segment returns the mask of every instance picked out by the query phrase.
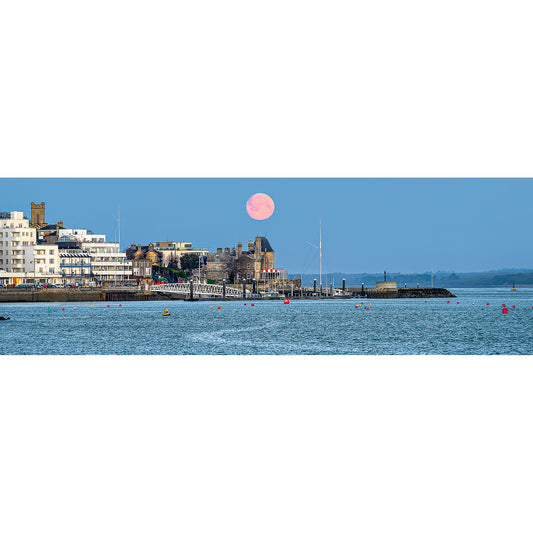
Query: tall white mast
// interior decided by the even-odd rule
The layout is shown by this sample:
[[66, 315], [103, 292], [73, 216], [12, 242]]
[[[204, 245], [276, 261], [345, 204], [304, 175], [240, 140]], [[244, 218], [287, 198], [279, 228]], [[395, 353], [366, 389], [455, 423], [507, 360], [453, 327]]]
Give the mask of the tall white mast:
[[[119, 247], [118, 251], [120, 254], [120, 206], [118, 206], [118, 241]], [[119, 257], [117, 257], [115, 269], [118, 267]], [[124, 267], [122, 270], [122, 281], [124, 281]]]
[[307, 241], [306, 242], [315, 248], [319, 248], [319, 271], [320, 293], [322, 293], [322, 250], [321, 229], [321, 218], [319, 218], [320, 229], [319, 238], [319, 247], [314, 244]]
[[322, 290], [322, 250], [321, 231], [321, 218], [319, 218], [320, 229], [319, 238], [319, 269], [320, 287]]

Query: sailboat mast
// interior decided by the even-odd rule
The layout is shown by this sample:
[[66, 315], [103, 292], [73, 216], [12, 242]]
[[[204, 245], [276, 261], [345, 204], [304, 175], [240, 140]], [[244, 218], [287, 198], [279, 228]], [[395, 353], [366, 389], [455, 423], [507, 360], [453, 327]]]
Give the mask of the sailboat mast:
[[319, 263], [320, 261], [319, 268], [320, 287], [322, 290], [322, 250], [321, 231], [321, 218], [319, 218], [320, 229], [319, 238]]
[[[119, 246], [118, 251], [120, 254], [120, 206], [118, 206], [118, 242]], [[122, 276], [121, 278], [123, 282], [124, 280], [124, 264], [123, 267], [122, 272]], [[117, 262], [115, 266], [115, 269], [119, 268], [118, 267], [118, 262]], [[117, 261], [121, 261], [120, 260], [118, 257], [117, 260]]]

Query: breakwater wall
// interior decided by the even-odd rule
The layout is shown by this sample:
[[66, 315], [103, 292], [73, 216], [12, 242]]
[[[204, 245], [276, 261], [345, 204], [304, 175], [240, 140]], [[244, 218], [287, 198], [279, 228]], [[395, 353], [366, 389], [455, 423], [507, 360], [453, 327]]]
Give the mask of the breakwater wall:
[[134, 289], [121, 289], [117, 290], [103, 289], [91, 289], [83, 288], [81, 289], [4, 289], [0, 290], [0, 303], [61, 302], [81, 302], [114, 301], [145, 301], [178, 299], [166, 295], [155, 292], [141, 291]]
[[357, 298], [456, 298], [456, 296], [448, 290], [444, 288], [402, 288], [381, 290], [374, 288], [365, 288], [363, 292], [360, 288], [348, 288], [345, 293]]
[[[132, 301], [152, 301], [189, 300], [188, 295], [182, 294], [144, 291], [133, 288], [109, 289], [93, 289], [84, 288], [80, 289], [0, 289], [0, 303], [63, 302]], [[363, 292], [360, 288], [347, 288], [343, 296], [331, 297], [325, 290], [323, 296], [295, 293], [292, 297], [289, 290], [284, 296], [296, 299], [316, 299], [333, 298], [337, 299], [350, 298], [454, 298], [457, 297], [445, 288], [403, 288], [382, 290], [374, 288], [365, 288]], [[239, 298], [216, 298], [216, 300], [236, 300]], [[211, 298], [194, 298], [195, 301], [205, 300]]]

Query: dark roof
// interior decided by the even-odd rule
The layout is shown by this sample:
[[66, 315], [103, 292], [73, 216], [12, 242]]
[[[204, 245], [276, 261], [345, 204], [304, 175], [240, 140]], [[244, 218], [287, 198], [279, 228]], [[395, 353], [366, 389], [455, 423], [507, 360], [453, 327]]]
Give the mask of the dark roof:
[[59, 249], [75, 249], [80, 248], [80, 247], [76, 241], [57, 241], [56, 243]]
[[274, 251], [266, 237], [261, 237], [261, 251], [266, 252], [274, 252]]
[[41, 228], [39, 228], [39, 231], [44, 230], [57, 230], [58, 227], [57, 224], [49, 224], [51, 225], [47, 225]]

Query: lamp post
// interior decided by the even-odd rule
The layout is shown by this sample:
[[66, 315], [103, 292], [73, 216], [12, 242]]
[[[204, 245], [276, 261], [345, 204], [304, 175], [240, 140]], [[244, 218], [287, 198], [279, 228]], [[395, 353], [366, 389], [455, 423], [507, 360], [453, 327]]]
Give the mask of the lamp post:
[[34, 263], [33, 264], [33, 284], [35, 285], [36, 268], [35, 266], [36, 262], [35, 260], [30, 260], [30, 264]]

